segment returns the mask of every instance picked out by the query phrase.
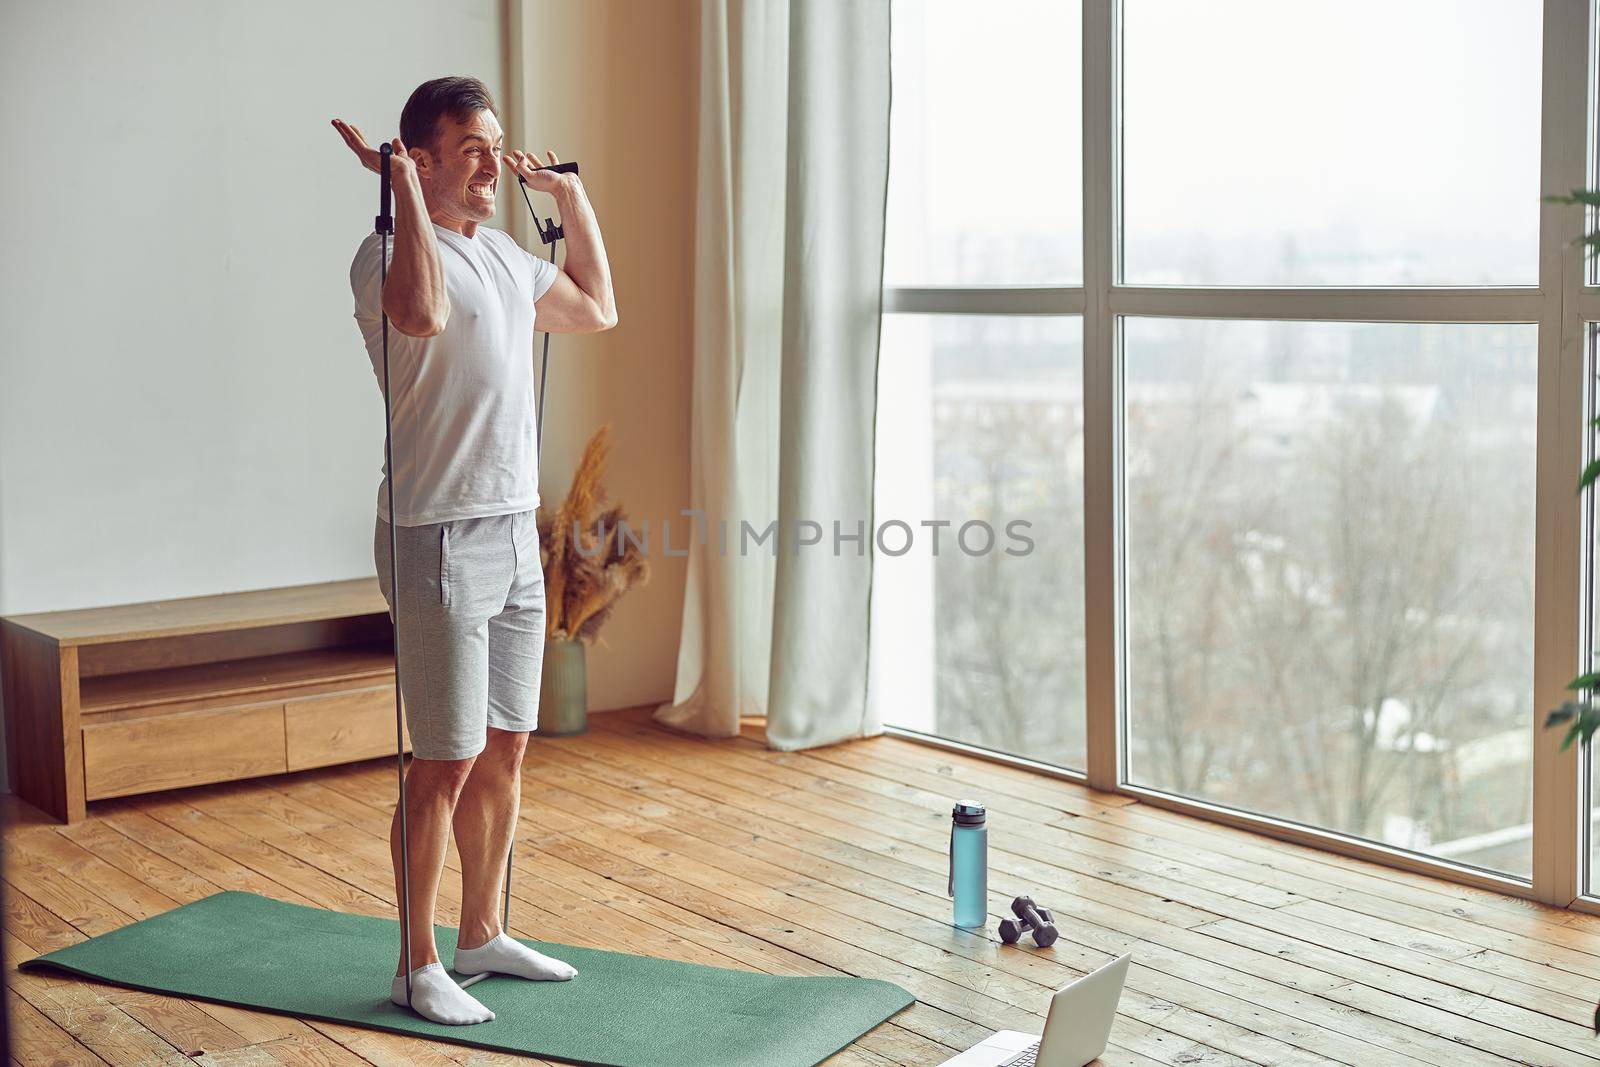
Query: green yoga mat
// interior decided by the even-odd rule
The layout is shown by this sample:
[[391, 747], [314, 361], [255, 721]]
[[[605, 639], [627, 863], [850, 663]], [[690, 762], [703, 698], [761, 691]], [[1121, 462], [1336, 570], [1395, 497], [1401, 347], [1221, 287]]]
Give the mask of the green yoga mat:
[[[473, 985], [469, 991], [497, 1015], [493, 1021], [463, 1028], [430, 1023], [387, 1000], [399, 943], [397, 921], [293, 905], [246, 892], [226, 891], [26, 962], [24, 968], [53, 968], [130, 987], [415, 1035], [484, 1048], [611, 1067], [813, 1067], [914, 1000], [903, 988], [881, 980], [833, 977], [783, 977], [532, 940], [522, 942], [571, 963], [580, 973], [568, 982], [536, 982], [494, 975]], [[441, 927], [436, 940], [447, 965], [454, 952], [455, 930]]]

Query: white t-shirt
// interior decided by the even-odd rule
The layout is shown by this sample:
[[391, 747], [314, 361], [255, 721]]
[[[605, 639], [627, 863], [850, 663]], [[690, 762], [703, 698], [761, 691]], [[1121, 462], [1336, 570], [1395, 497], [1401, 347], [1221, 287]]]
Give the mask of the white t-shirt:
[[[505, 232], [480, 225], [471, 238], [434, 224], [450, 308], [446, 329], [432, 338], [411, 337], [389, 326], [395, 505], [399, 525], [410, 526], [530, 510], [539, 505], [533, 364], [534, 304], [555, 283], [556, 266], [525, 251]], [[356, 314], [381, 394], [383, 387], [381, 236], [373, 232], [361, 244], [349, 269]], [[387, 470], [383, 468], [377, 499], [377, 515], [388, 521]]]

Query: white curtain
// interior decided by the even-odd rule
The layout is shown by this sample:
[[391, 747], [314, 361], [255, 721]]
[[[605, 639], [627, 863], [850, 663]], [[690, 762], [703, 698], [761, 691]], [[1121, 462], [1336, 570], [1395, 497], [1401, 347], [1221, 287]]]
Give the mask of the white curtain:
[[[674, 701], [654, 713], [661, 722], [711, 737], [737, 734], [740, 716], [766, 715], [768, 746], [789, 751], [882, 732], [867, 702], [873, 542], [873, 453], [889, 127], [889, 0], [702, 0], [695, 273], [695, 328], [691, 496], [707, 523], [691, 549]], [[778, 542], [754, 542], [776, 519]]]

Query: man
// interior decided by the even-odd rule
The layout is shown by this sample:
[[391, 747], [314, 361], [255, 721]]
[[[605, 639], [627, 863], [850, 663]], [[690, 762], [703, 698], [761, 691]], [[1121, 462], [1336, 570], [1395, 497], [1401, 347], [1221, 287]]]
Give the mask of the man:
[[[386, 282], [381, 281], [382, 240], [376, 233], [363, 240], [350, 269], [357, 319], [382, 389], [382, 311], [389, 313], [393, 467], [379, 487], [374, 549], [380, 586], [399, 627], [401, 679], [414, 755], [406, 775], [410, 930], [405, 930], [390, 999], [407, 1005], [406, 946], [410, 945], [410, 1008], [438, 1024], [474, 1024], [495, 1017], [443, 969], [433, 937], [435, 906], [448, 837], [453, 827], [462, 866], [462, 915], [453, 969], [466, 975], [490, 971], [537, 980], [569, 980], [575, 969], [516, 942], [500, 926], [500, 893], [518, 812], [521, 760], [536, 719], [545, 627], [545, 598], [534, 512], [538, 505], [532, 359], [534, 330], [589, 332], [610, 329], [617, 321], [611, 278], [598, 224], [577, 176], [551, 172], [531, 153], [502, 151], [502, 134], [488, 90], [476, 79], [451, 76], [419, 85], [403, 108], [391, 165], [395, 222]], [[502, 231], [487, 228], [503, 178], [514, 184], [519, 173], [532, 190], [555, 196], [568, 245], [564, 271], [531, 254]], [[366, 168], [379, 171], [380, 157], [353, 125], [332, 123]], [[390, 589], [388, 483], [392, 475], [400, 589]], [[397, 810], [390, 841], [400, 900], [402, 854]]]

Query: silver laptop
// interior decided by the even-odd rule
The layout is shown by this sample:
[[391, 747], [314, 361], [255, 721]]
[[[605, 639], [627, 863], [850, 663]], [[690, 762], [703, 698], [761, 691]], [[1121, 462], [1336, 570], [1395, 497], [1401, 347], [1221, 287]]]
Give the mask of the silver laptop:
[[978, 1045], [946, 1061], [941, 1067], [1083, 1067], [1098, 1058], [1106, 1048], [1131, 955], [1126, 954], [1064, 987], [1053, 995], [1042, 1037], [1016, 1031], [999, 1031]]

